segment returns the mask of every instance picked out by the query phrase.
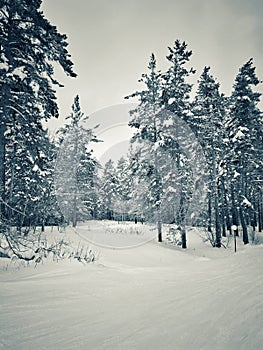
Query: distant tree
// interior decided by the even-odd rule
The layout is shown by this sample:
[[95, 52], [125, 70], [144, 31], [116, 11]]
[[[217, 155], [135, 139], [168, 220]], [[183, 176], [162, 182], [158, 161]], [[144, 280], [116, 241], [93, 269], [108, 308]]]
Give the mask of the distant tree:
[[142, 168], [141, 169], [140, 159], [141, 159], [139, 150], [135, 147], [136, 148], [131, 147], [129, 154], [129, 166], [131, 173], [132, 178], [131, 197], [131, 213], [133, 216], [143, 217], [147, 221], [152, 221], [155, 217], [155, 211], [151, 203], [149, 192], [148, 187], [149, 189], [149, 182], [147, 177], [143, 175]]
[[116, 167], [117, 185], [116, 187], [117, 197], [115, 205], [115, 210], [118, 214], [122, 221], [130, 219], [131, 215], [133, 200], [132, 196], [133, 186], [133, 179], [131, 170], [128, 158], [121, 157], [118, 161]]
[[114, 163], [111, 159], [105, 163], [103, 170], [103, 173], [101, 179], [101, 185], [99, 193], [100, 195], [100, 209], [101, 217], [105, 219], [112, 220], [114, 219], [114, 208], [116, 208], [116, 202], [118, 198], [118, 193], [117, 188], [118, 190], [119, 181]]
[[96, 191], [95, 180], [95, 176], [98, 163], [92, 155], [92, 151], [90, 147], [90, 143], [98, 141], [94, 133], [94, 129], [87, 129], [83, 122], [88, 119], [81, 110], [78, 94], [74, 99], [71, 114], [66, 118], [70, 123], [61, 128], [58, 133], [61, 145], [56, 164], [55, 180], [57, 195], [61, 209], [67, 219], [72, 222], [73, 227], [76, 227], [78, 221], [87, 219], [91, 217], [94, 210], [93, 205], [94, 192]]

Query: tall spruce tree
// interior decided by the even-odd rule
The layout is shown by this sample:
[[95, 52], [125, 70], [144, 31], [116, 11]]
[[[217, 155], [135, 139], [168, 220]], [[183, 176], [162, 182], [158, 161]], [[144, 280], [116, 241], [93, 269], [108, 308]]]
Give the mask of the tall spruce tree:
[[166, 57], [170, 65], [167, 71], [162, 74], [162, 91], [161, 106], [171, 113], [166, 114], [167, 120], [163, 124], [163, 130], [166, 150], [171, 155], [173, 167], [177, 170], [173, 170], [173, 175], [177, 174], [174, 185], [174, 190], [177, 189], [176, 198], [177, 196], [176, 215], [175, 221], [181, 229], [182, 241], [182, 247], [186, 249], [186, 218], [189, 202], [192, 193], [192, 180], [189, 184], [187, 180], [193, 177], [189, 173], [189, 164], [186, 154], [190, 154], [189, 143], [184, 136], [185, 132], [185, 128], [182, 124], [183, 121], [188, 123], [189, 117], [191, 84], [187, 81], [190, 76], [195, 73], [195, 70], [186, 66], [190, 59], [192, 52], [187, 50], [187, 43], [176, 40], [173, 47], [168, 47], [169, 53]]
[[138, 108], [131, 112], [132, 121], [128, 124], [136, 129], [132, 141], [133, 145], [132, 166], [137, 176], [139, 195], [144, 190], [144, 205], [149, 214], [149, 207], [153, 208], [157, 217], [159, 242], [162, 240], [162, 220], [176, 223], [180, 229], [182, 238], [182, 247], [186, 249], [186, 223], [190, 202], [197, 179], [197, 167], [195, 163], [197, 159], [197, 153], [201, 154], [201, 148], [197, 143], [195, 137], [187, 123], [190, 114], [189, 112], [190, 106], [189, 102], [191, 86], [187, 81], [188, 76], [195, 72], [192, 68], [188, 70], [185, 66], [191, 55], [191, 51], [186, 51], [187, 45], [177, 40], [174, 47], [169, 49], [170, 53], [167, 57], [171, 65], [165, 73], [156, 70], [156, 58], [152, 55], [148, 66], [149, 74], [143, 74], [140, 81], [144, 83], [145, 89], [128, 97], [139, 97], [139, 103]]
[[135, 97], [139, 97], [139, 104], [137, 108], [131, 112], [132, 119], [128, 124], [136, 130], [131, 142], [136, 144], [136, 151], [137, 165], [136, 170], [138, 177], [142, 181], [146, 182], [148, 186], [148, 190], [145, 194], [148, 198], [151, 205], [155, 213], [156, 217], [158, 232], [158, 241], [162, 242], [162, 226], [161, 209], [163, 188], [162, 187], [162, 178], [161, 173], [162, 159], [161, 155], [163, 142], [161, 134], [162, 126], [162, 116], [160, 107], [161, 99], [161, 74], [156, 68], [156, 60], [154, 54], [152, 54], [148, 66], [149, 74], [143, 74], [140, 80], [145, 86], [145, 90], [135, 93], [125, 98]]
[[210, 73], [210, 67], [205, 67], [199, 81], [198, 89], [192, 106], [192, 111], [193, 115], [191, 116], [190, 125], [195, 132], [199, 141], [203, 148], [206, 157], [209, 177], [208, 180], [208, 203], [207, 216], [208, 222], [207, 224], [208, 230], [213, 237], [212, 226], [213, 224], [215, 227], [215, 238], [213, 242], [217, 248], [221, 246], [222, 223], [220, 219], [219, 186], [219, 167], [221, 158], [225, 147], [223, 143], [225, 134], [224, 125], [225, 110], [224, 98], [219, 91], [219, 85]]
[[[25, 175], [23, 166], [19, 174], [17, 167], [15, 172], [7, 168], [7, 163], [11, 164], [8, 151], [12, 148], [11, 141], [14, 145], [14, 151], [18, 154], [25, 156], [24, 167], [34, 169], [37, 162], [41, 162], [40, 150], [42, 127], [41, 121], [58, 116], [58, 110], [55, 93], [53, 86], [61, 86], [54, 77], [53, 63], [58, 63], [67, 75], [72, 77], [76, 76], [72, 69], [72, 63], [68, 54], [66, 36], [59, 33], [55, 26], [51, 25], [40, 10], [42, 0], [2, 0], [0, 4], [0, 87], [1, 91], [0, 108], [0, 189], [1, 211], [2, 218], [7, 216], [8, 206], [6, 192], [7, 182], [9, 181], [7, 173], [22, 177]], [[27, 200], [31, 201], [30, 195]], [[14, 197], [14, 187], [12, 191]]]

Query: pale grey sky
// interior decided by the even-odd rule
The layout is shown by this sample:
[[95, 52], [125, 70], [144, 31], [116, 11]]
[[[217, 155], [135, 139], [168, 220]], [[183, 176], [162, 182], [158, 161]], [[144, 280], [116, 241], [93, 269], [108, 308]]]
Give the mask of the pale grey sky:
[[[79, 93], [83, 111], [88, 114], [112, 105], [124, 103], [123, 97], [139, 88], [138, 80], [147, 67], [150, 54], [154, 51], [160, 69], [164, 69], [168, 66], [165, 57], [168, 52], [167, 47], [172, 46], [176, 38], [188, 42], [188, 48], [193, 51], [191, 65], [197, 69], [196, 81], [205, 65], [211, 66], [212, 72], [221, 84], [222, 92], [229, 94], [235, 77], [239, 69], [250, 57], [254, 58], [258, 76], [263, 78], [263, 47], [262, 43], [263, 23], [263, 0], [121, 0], [43, 0], [42, 8], [46, 16], [52, 24], [56, 25], [61, 33], [66, 33], [70, 44], [69, 48], [78, 78], [74, 79], [66, 78], [58, 72], [57, 76], [66, 86], [58, 91], [58, 100], [62, 118], [69, 114], [74, 96]], [[55, 128], [57, 123], [51, 122]]]

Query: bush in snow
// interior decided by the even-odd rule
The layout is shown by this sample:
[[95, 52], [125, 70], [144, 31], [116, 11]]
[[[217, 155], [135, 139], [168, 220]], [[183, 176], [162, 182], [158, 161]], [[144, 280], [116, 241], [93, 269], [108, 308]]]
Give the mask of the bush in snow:
[[166, 235], [166, 240], [169, 244], [178, 245], [176, 246], [181, 246], [182, 244], [181, 230], [180, 226], [175, 225], [171, 225], [168, 230], [168, 233]]
[[51, 244], [48, 243], [47, 239], [42, 238], [40, 234], [30, 234], [26, 236], [18, 235], [9, 228], [6, 232], [0, 234], [0, 257], [10, 258], [10, 262], [19, 261], [27, 263], [33, 262], [36, 267], [39, 263], [43, 263], [44, 260], [51, 257], [55, 262], [64, 259], [74, 259], [84, 264], [94, 262], [97, 258], [95, 252], [90, 248], [80, 244], [76, 247], [68, 241], [61, 239]]
[[142, 235], [144, 234], [143, 227], [135, 225], [136, 226], [129, 224], [119, 224], [111, 223], [107, 222], [105, 229], [105, 232], [111, 234], [119, 234], [128, 236], [133, 235]]

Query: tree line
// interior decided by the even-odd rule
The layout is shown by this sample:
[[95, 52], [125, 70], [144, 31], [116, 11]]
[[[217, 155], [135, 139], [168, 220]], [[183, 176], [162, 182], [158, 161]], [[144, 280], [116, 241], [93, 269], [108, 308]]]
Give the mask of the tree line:
[[55, 139], [51, 138], [42, 122], [59, 115], [54, 86], [61, 86], [54, 76], [54, 63], [59, 64], [69, 77], [76, 77], [67, 47], [67, 37], [59, 33], [55, 26], [51, 25], [40, 10], [41, 1], [2, 0], [0, 15], [0, 79], [1, 89], [0, 112], [0, 196], [1, 232], [14, 227], [17, 235], [39, 225], [59, 225], [67, 221], [76, 226], [78, 221], [90, 219], [104, 219], [133, 220], [135, 216], [147, 220], [157, 222], [158, 240], [162, 242], [162, 223], [175, 223], [181, 234], [183, 247], [187, 247], [186, 225], [197, 225], [205, 227], [214, 246], [220, 248], [223, 236], [242, 234], [244, 243], [248, 244], [251, 234], [262, 231], [263, 208], [262, 191], [262, 113], [259, 107], [260, 95], [255, 89], [260, 83], [251, 59], [241, 67], [233, 84], [231, 96], [226, 96], [220, 92], [220, 85], [210, 72], [210, 68], [205, 66], [197, 84], [197, 90], [191, 98], [193, 88], [188, 79], [197, 72], [189, 65], [192, 53], [185, 42], [176, 40], [173, 46], [168, 48], [167, 60], [170, 67], [164, 72], [158, 71], [155, 55], [151, 55], [147, 71], [140, 80], [144, 87], [126, 98], [136, 98], [138, 105], [131, 113], [130, 125], [134, 130], [128, 155], [114, 164], [110, 159], [103, 168], [93, 155], [90, 144], [101, 141], [96, 138], [96, 129], [85, 129], [82, 124], [87, 118], [81, 110], [79, 96], [75, 97], [67, 124], [59, 130]]

